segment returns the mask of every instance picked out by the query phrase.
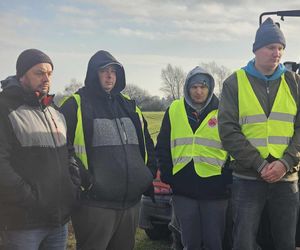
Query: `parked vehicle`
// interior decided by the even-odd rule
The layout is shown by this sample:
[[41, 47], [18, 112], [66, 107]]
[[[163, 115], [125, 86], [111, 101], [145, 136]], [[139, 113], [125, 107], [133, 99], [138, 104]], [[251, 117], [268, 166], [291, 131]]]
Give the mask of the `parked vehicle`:
[[171, 220], [172, 209], [170, 203], [172, 192], [170, 186], [162, 182], [160, 178], [160, 173], [158, 170], [155, 180], [153, 181], [155, 198], [155, 204], [151, 199], [151, 198], [146, 196], [142, 196], [139, 223], [139, 227], [145, 230], [148, 237], [152, 240], [157, 240], [166, 239], [170, 237], [171, 232], [168, 227], [168, 225]]

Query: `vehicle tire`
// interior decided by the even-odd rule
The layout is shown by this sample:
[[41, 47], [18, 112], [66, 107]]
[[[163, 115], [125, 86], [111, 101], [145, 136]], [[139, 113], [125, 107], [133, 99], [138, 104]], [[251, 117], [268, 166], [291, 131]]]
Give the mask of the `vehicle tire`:
[[168, 239], [171, 233], [171, 231], [169, 230], [167, 225], [154, 224], [152, 229], [145, 229], [145, 232], [150, 239], [153, 240], [157, 240]]

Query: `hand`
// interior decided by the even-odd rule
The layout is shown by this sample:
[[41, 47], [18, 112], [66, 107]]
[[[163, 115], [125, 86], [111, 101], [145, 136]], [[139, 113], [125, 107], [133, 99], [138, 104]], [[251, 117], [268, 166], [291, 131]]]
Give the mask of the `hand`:
[[83, 187], [85, 191], [87, 191], [91, 189], [93, 183], [91, 174], [90, 173], [82, 164], [79, 164], [82, 162], [77, 162], [81, 160], [77, 160], [73, 157], [72, 156], [69, 160], [69, 167], [71, 175], [72, 180], [74, 184], [74, 185]]
[[279, 181], [286, 173], [286, 168], [282, 162], [278, 160], [266, 165], [261, 172], [261, 176], [265, 181], [269, 183], [273, 183]]
[[76, 161], [72, 156], [69, 160], [69, 170], [71, 178], [71, 179], [73, 183], [76, 187], [80, 187], [81, 185], [81, 179], [78, 165]]
[[80, 175], [81, 179], [81, 185], [84, 189], [86, 191], [90, 191], [93, 186], [93, 182], [94, 184], [93, 178], [89, 171], [87, 169], [83, 168], [79, 168]]

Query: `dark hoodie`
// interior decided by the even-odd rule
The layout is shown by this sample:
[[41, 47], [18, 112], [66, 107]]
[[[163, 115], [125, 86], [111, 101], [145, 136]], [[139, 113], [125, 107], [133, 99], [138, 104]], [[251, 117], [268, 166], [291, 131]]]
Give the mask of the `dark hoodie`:
[[[145, 153], [145, 148], [141, 123], [138, 115], [135, 111], [136, 106], [134, 101], [124, 98], [120, 92], [125, 88], [125, 75], [123, 67], [112, 55], [105, 51], [98, 51], [89, 61], [85, 83], [85, 87], [81, 88], [77, 93], [81, 98], [81, 105], [83, 120], [83, 127], [88, 160], [88, 171], [94, 181], [93, 187], [90, 191], [87, 196], [83, 198], [83, 202], [96, 206], [117, 209], [125, 209], [134, 205], [140, 200], [142, 193], [146, 191], [151, 184], [156, 167], [154, 155], [154, 147], [147, 128], [147, 124], [145, 120], [143, 121], [145, 125], [145, 139], [148, 156], [147, 168], [144, 163]], [[68, 128], [68, 140], [70, 144], [73, 144], [77, 120], [77, 105], [73, 97], [64, 103], [61, 109], [65, 116]], [[113, 64], [117, 66], [117, 80], [115, 85], [110, 94], [104, 91], [99, 82], [98, 72], [99, 68], [109, 64]]]
[[[161, 171], [161, 176], [163, 181], [171, 185], [174, 194], [189, 197], [195, 199], [204, 200], [221, 199], [228, 198], [228, 190], [226, 186], [231, 182], [231, 171], [226, 168], [224, 168], [221, 175], [204, 178], [201, 177], [196, 174], [193, 161], [189, 162], [184, 168], [174, 175], [172, 173], [173, 165], [171, 155], [170, 141], [171, 133], [171, 128], [169, 114], [169, 108], [165, 114], [163, 119], [161, 128], [157, 140], [156, 151], [158, 159], [158, 166]], [[189, 72], [184, 87], [185, 108], [188, 119], [194, 133], [209, 113], [214, 110], [218, 109], [219, 102], [217, 98], [213, 93], [214, 87], [214, 82], [212, 76], [206, 71], [198, 67]], [[212, 78], [209, 92], [207, 100], [201, 109], [196, 111], [192, 106], [193, 104], [188, 92], [188, 80], [196, 74], [205, 74]], [[181, 120], [179, 116], [177, 120]]]
[[63, 225], [68, 221], [72, 206], [74, 205], [76, 198], [76, 190], [72, 183], [69, 172], [68, 161], [68, 153], [66, 143], [66, 132], [65, 121], [63, 115], [57, 111], [51, 102], [42, 106], [34, 92], [25, 92], [14, 75], [1, 82], [4, 90], [0, 94], [0, 201], [0, 229], [18, 230], [19, 229], [33, 229], [45, 227], [57, 227]]

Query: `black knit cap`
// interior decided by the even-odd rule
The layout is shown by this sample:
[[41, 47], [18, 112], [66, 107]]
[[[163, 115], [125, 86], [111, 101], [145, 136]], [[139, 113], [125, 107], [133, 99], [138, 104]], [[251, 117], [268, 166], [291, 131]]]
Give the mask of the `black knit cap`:
[[24, 75], [27, 71], [37, 64], [42, 63], [49, 63], [52, 67], [53, 70], [53, 64], [49, 56], [42, 52], [42, 51], [35, 49], [28, 49], [24, 51], [19, 55], [19, 56], [16, 63], [16, 74], [18, 79]]

